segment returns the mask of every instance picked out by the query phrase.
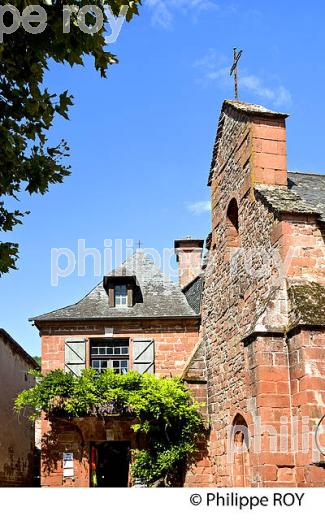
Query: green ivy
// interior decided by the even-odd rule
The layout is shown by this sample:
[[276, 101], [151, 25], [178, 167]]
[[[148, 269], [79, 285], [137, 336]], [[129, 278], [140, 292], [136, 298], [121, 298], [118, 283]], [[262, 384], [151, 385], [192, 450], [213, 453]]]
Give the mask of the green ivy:
[[117, 374], [111, 370], [107, 370], [98, 376], [93, 369], [85, 369], [78, 378], [58, 369], [44, 375], [37, 373], [38, 381], [36, 386], [20, 393], [15, 402], [16, 411], [29, 407], [33, 412], [30, 419], [35, 420], [43, 410], [51, 419], [58, 417], [73, 418], [89, 416], [104, 417], [116, 413], [133, 418], [132, 427], [135, 432], [141, 432], [146, 438], [146, 449], [133, 450], [132, 476], [144, 480], [150, 485], [161, 478], [168, 484], [172, 481], [196, 450], [197, 441], [204, 431], [203, 423], [198, 403], [194, 402], [189, 391], [179, 377], [161, 378], [154, 375], [129, 372], [125, 375]]

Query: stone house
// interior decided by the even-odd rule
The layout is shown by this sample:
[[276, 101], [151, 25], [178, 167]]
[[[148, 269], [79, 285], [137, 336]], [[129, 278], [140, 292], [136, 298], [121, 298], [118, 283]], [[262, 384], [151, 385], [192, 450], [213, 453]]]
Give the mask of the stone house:
[[[325, 176], [287, 171], [285, 115], [259, 106], [237, 101], [224, 101], [220, 114], [209, 179], [212, 215], [211, 232], [206, 241], [207, 255], [201, 264], [203, 241], [189, 238], [175, 241], [180, 281], [179, 286], [169, 282], [141, 252], [137, 252], [78, 303], [33, 319], [42, 337], [42, 370], [64, 368], [75, 373], [88, 366], [101, 370], [110, 367], [122, 372], [126, 370], [153, 371], [160, 376], [181, 375], [190, 387], [195, 398], [207, 404], [206, 413], [210, 432], [184, 482], [184, 486], [325, 486], [324, 457], [318, 449], [325, 441], [318, 427], [325, 413], [325, 250], [324, 237], [325, 215]], [[109, 470], [103, 472], [103, 485], [129, 485], [126, 449], [137, 445], [126, 421], [111, 418], [104, 423], [94, 420], [86, 420], [74, 426], [49, 424], [43, 419], [43, 465], [42, 484], [46, 486], [90, 486], [89, 467], [92, 456], [112, 462]], [[63, 462], [64, 453], [73, 458], [73, 479], [64, 477]]]
[[33, 486], [35, 447], [35, 432], [33, 423], [23, 414], [17, 415], [13, 409], [15, 399], [20, 392], [31, 387], [35, 384], [35, 379], [28, 373], [31, 369], [35, 369], [39, 366], [25, 351], [5, 330], [0, 328], [0, 487]]
[[[196, 292], [192, 289], [182, 291], [179, 286], [166, 279], [152, 261], [140, 251], [136, 251], [125, 263], [103, 279], [92, 291], [76, 304], [33, 318], [42, 338], [42, 372], [60, 368], [78, 375], [86, 367], [94, 367], [99, 373], [109, 367], [121, 373], [131, 370], [156, 374], [160, 376], [181, 375], [185, 365], [198, 341], [200, 318]], [[60, 421], [51, 425], [43, 418], [42, 425], [42, 486], [90, 486], [90, 466], [92, 458], [96, 456], [98, 484], [104, 486], [126, 486], [130, 483], [128, 456], [128, 449], [138, 447], [137, 437], [130, 428], [130, 421], [115, 417], [103, 421], [87, 418], [74, 424]], [[182, 278], [186, 283], [190, 277], [200, 271], [203, 240], [184, 239], [177, 241], [177, 250]], [[73, 479], [63, 470], [65, 453], [73, 453]], [[196, 267], [189, 271], [187, 263], [189, 255], [194, 258]]]

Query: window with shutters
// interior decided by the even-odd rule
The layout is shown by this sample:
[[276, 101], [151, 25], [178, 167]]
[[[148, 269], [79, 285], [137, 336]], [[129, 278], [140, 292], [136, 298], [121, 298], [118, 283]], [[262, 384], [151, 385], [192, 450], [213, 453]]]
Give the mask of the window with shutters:
[[115, 373], [125, 374], [129, 369], [129, 339], [108, 339], [104, 338], [102, 339], [95, 339], [91, 340], [91, 365], [98, 373], [102, 373], [105, 369], [113, 369]]
[[74, 338], [70, 339], [65, 339], [65, 371], [77, 376], [81, 375], [82, 370], [86, 369], [86, 340], [83, 338]]
[[143, 338], [133, 338], [133, 370], [137, 371], [140, 373], [151, 373], [151, 374], [155, 372], [155, 345], [153, 339]]
[[108, 297], [108, 304], [110, 308], [133, 307], [137, 303], [142, 303], [143, 300], [140, 287], [137, 282], [135, 276], [117, 276], [105, 276], [103, 280], [103, 284], [104, 288], [107, 293]]

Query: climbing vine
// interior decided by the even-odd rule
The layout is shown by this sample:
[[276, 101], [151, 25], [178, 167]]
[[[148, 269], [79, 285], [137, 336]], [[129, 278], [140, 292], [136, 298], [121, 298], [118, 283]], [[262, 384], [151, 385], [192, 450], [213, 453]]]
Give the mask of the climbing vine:
[[131, 468], [133, 478], [137, 478], [146, 481], [149, 486], [161, 479], [167, 484], [172, 482], [175, 477], [187, 463], [196, 450], [197, 441], [204, 430], [203, 423], [198, 404], [194, 402], [187, 388], [179, 378], [159, 378], [154, 375], [131, 372], [124, 375], [114, 373], [112, 370], [107, 370], [98, 376], [93, 369], [85, 369], [78, 378], [60, 370], [55, 370], [45, 375], [37, 373], [38, 381], [36, 386], [20, 393], [15, 402], [16, 411], [26, 408], [32, 410], [31, 419], [35, 420], [43, 410], [51, 420], [59, 417], [74, 418], [89, 416], [105, 417], [113, 413], [129, 417], [132, 421], [131, 428], [145, 437], [147, 449], [137, 449], [132, 452], [133, 462]]

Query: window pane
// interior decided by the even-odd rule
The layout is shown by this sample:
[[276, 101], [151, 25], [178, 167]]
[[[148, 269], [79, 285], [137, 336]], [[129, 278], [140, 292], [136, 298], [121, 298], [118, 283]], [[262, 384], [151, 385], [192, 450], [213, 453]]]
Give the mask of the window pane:
[[128, 357], [129, 353], [129, 340], [117, 338], [116, 339], [108, 338], [102, 338], [94, 341], [94, 346], [91, 345], [91, 357], [91, 366], [96, 370], [98, 374], [103, 373], [108, 368], [112, 368], [115, 373], [123, 374], [127, 373], [129, 364], [128, 359], [121, 359], [122, 356]]
[[126, 305], [127, 303], [127, 286], [125, 285], [116, 285], [115, 288], [114, 293], [115, 297], [114, 298], [116, 307], [117, 306], [122, 305]]

